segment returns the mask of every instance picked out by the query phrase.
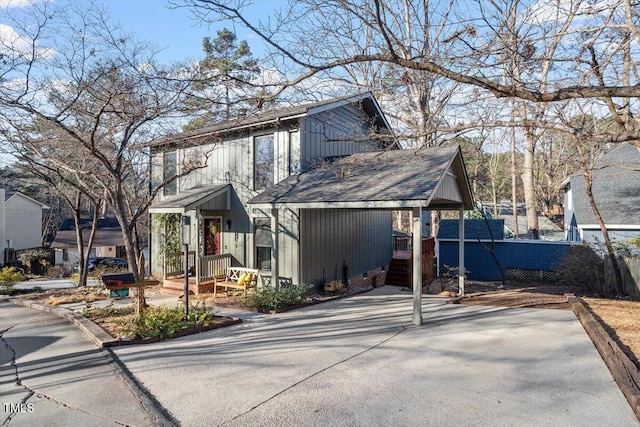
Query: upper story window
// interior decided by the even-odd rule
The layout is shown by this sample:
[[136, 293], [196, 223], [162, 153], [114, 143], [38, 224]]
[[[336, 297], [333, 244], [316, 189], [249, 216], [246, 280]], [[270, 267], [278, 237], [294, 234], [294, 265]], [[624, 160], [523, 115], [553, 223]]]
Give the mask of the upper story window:
[[263, 190], [274, 183], [274, 135], [266, 135], [264, 136], [255, 137], [254, 142], [255, 146], [254, 155], [254, 190]]
[[[163, 178], [165, 182], [172, 178], [176, 176], [178, 172], [177, 167], [178, 166], [177, 159], [177, 151], [173, 151], [164, 153], [163, 172]], [[177, 178], [163, 188], [163, 192], [164, 196], [169, 196], [177, 194]]]

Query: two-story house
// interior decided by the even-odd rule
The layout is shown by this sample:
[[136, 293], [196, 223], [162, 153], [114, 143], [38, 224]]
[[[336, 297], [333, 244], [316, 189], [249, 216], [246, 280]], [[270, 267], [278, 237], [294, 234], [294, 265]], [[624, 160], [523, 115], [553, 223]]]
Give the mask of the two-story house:
[[[189, 245], [188, 265], [194, 292], [208, 291], [214, 277], [234, 264], [260, 269], [262, 277], [274, 276], [317, 287], [330, 280], [375, 278], [392, 260], [392, 211], [400, 209], [413, 209], [416, 219], [421, 217], [421, 209], [470, 209], [474, 204], [459, 147], [441, 147], [424, 150], [399, 150], [392, 140], [390, 127], [376, 100], [369, 92], [359, 95], [263, 113], [160, 139], [150, 143], [153, 180], [174, 178], [193, 159], [207, 158], [206, 167], [196, 170], [166, 186], [151, 206], [151, 272], [162, 277], [166, 286], [171, 287], [171, 276], [179, 276], [184, 270], [181, 249], [176, 235], [181, 229], [189, 231], [184, 238]], [[180, 289], [184, 279], [178, 278], [173, 287]], [[178, 224], [186, 218], [189, 226]]]
[[[175, 214], [190, 217], [189, 249], [192, 254], [189, 263], [196, 283], [207, 283], [226, 263], [258, 268], [267, 276], [274, 262], [273, 217], [271, 210], [255, 209], [248, 205], [249, 200], [285, 178], [308, 170], [321, 163], [359, 152], [393, 148], [391, 140], [382, 136], [390, 134], [390, 127], [376, 100], [369, 92], [355, 96], [266, 112], [258, 115], [245, 117], [154, 141], [150, 145], [152, 156], [152, 177], [167, 179], [175, 175], [191, 156], [208, 156], [207, 166], [167, 185], [151, 207], [151, 269], [153, 274], [167, 278], [175, 272], [182, 271], [182, 262], [162, 249], [163, 235], [156, 225], [164, 223], [160, 215]], [[390, 260], [392, 211], [352, 210], [317, 216], [294, 209], [283, 209], [278, 216], [278, 240], [279, 276], [290, 278], [294, 283], [319, 284], [325, 280], [342, 279], [346, 269], [353, 276], [384, 266]], [[302, 249], [301, 230], [312, 240], [314, 232], [335, 234], [352, 252], [333, 247], [321, 248], [326, 252], [338, 255], [323, 258], [323, 266], [312, 274], [304, 269], [303, 257], [313, 256]], [[357, 236], [364, 251], [357, 250], [349, 242], [349, 235]]]

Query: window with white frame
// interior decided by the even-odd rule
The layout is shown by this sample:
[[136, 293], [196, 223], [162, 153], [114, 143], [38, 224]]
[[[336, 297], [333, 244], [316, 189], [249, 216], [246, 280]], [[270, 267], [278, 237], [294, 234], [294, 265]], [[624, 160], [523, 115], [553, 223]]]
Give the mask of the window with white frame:
[[254, 223], [254, 229], [255, 231], [254, 238], [256, 250], [256, 265], [255, 267], [261, 270], [271, 270], [272, 247], [271, 220], [267, 216], [262, 218], [255, 218]]
[[263, 190], [274, 183], [274, 135], [268, 135], [255, 137], [254, 142], [254, 190]]
[[[173, 151], [164, 153], [163, 172], [163, 177], [165, 183], [170, 179], [176, 176], [178, 172], [177, 151]], [[173, 181], [163, 187], [163, 193], [165, 196], [169, 196], [177, 194], [177, 179], [174, 179]]]

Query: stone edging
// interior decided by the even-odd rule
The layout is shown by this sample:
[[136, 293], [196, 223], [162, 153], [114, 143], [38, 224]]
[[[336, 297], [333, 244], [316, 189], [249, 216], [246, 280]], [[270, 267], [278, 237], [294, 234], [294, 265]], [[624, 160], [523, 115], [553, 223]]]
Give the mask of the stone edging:
[[566, 294], [567, 299], [574, 313], [591, 339], [610, 371], [613, 377], [629, 403], [637, 418], [640, 419], [640, 372], [636, 366], [620, 348], [600, 323], [585, 306], [581, 298], [577, 297], [572, 294]]
[[12, 303], [52, 313], [62, 318], [69, 320], [79, 328], [98, 348], [102, 348], [113, 345], [118, 341], [94, 323], [79, 314], [64, 308], [42, 304], [30, 300], [26, 300], [18, 298], [9, 298], [8, 300]]

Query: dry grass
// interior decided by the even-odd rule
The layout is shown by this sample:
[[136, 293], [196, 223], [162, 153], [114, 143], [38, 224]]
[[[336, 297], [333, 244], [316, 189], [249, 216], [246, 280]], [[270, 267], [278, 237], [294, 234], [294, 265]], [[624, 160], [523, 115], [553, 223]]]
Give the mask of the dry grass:
[[583, 298], [590, 310], [603, 325], [612, 338], [616, 341], [631, 360], [640, 368], [639, 358], [640, 354], [640, 302], [634, 301], [593, 298]]

